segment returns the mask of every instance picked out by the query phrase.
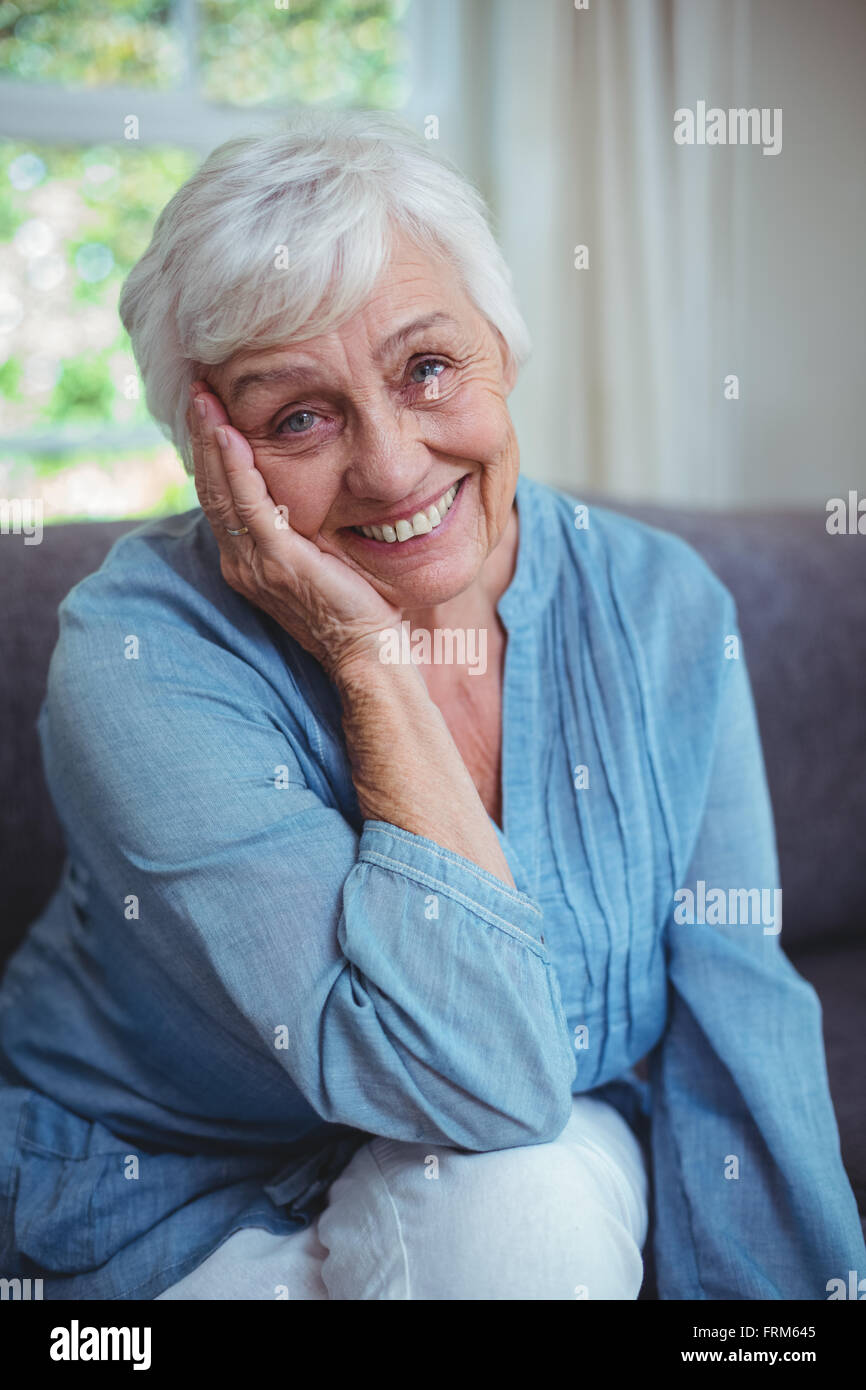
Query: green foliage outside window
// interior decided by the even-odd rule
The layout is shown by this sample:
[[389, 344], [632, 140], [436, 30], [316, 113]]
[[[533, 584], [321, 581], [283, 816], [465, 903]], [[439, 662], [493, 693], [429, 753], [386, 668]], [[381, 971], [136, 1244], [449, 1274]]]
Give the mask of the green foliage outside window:
[[[194, 169], [198, 160], [190, 152], [136, 147], [38, 147], [10, 141], [0, 145], [0, 223], [4, 244], [0, 249], [0, 432], [7, 437], [33, 439], [33, 446], [3, 453], [2, 464], [21, 488], [22, 478], [41, 478], [81, 463], [81, 456], [65, 450], [39, 447], [39, 436], [68, 436], [117, 426], [152, 433], [128, 339], [117, 315], [117, 301], [124, 276], [148, 245], [156, 213]], [[94, 447], [86, 452], [92, 465], [102, 468], [122, 467], [116, 450]]]
[[[318, 101], [386, 107], [402, 104], [404, 93], [405, 38], [399, 26], [409, 0], [200, 0], [195, 9], [197, 42], [194, 65], [199, 68], [203, 95], [214, 102], [242, 105]], [[88, 86], [105, 84], [162, 89], [173, 88], [184, 76], [184, 55], [180, 34], [172, 23], [171, 5], [162, 0], [0, 0], [0, 71], [31, 82], [57, 82]]]
[[[0, 495], [46, 495], [46, 522], [77, 516], [148, 515], [195, 505], [194, 490], [169, 444], [161, 444], [145, 407], [127, 337], [116, 314], [122, 280], [148, 244], [157, 214], [197, 165], [199, 157], [189, 151], [121, 141], [96, 147], [0, 141]], [[189, 92], [210, 103], [274, 109], [298, 103], [395, 107], [405, 100], [406, 38], [401, 25], [409, 0], [198, 0], [194, 13], [195, 52], [189, 53], [173, 6], [165, 0], [0, 0], [0, 73], [8, 82], [51, 83], [68, 91], [70, 103], [87, 103], [88, 89], [105, 86]]]
[[31, 82], [72, 82], [84, 85], [109, 84], [166, 88], [177, 82], [182, 70], [181, 50], [175, 31], [169, 26], [170, 6], [165, 0], [0, 0], [0, 71]]
[[402, 66], [405, 59], [405, 37], [397, 23], [407, 9], [407, 0], [292, 0], [288, 8], [277, 8], [273, 0], [253, 4], [246, 0], [200, 0], [200, 58], [204, 94], [211, 100], [245, 105], [286, 101], [319, 102], [387, 108], [401, 104], [405, 96]]

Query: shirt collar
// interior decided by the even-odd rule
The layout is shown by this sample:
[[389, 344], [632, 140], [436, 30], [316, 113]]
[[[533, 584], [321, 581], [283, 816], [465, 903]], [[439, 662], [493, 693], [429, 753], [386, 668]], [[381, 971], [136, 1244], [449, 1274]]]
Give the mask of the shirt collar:
[[550, 489], [520, 473], [515, 492], [519, 526], [517, 557], [514, 573], [510, 583], [497, 604], [497, 611], [507, 630], [532, 624], [537, 620], [551, 599], [559, 573], [562, 541], [561, 531], [562, 521], [556, 502], [556, 494]]

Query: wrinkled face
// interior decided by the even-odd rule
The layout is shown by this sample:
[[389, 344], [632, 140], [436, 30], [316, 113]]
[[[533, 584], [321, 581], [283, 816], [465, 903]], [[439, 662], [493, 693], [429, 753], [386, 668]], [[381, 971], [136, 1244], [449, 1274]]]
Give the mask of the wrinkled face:
[[222, 401], [233, 425], [247, 438], [274, 503], [287, 505], [289, 525], [362, 573], [385, 598], [404, 609], [443, 603], [470, 586], [503, 533], [512, 506], [519, 465], [518, 447], [506, 401], [514, 381], [504, 341], [472, 305], [449, 262], [429, 256], [402, 237], [363, 308], [343, 326], [318, 337], [263, 351], [244, 351], [222, 365], [205, 369], [204, 377]]

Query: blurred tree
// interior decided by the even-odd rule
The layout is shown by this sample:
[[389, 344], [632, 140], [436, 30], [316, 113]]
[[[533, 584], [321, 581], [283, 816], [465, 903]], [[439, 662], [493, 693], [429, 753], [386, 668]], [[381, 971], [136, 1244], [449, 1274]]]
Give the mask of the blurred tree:
[[[138, 515], [195, 504], [195, 494], [169, 445], [143, 442], [154, 437], [127, 337], [117, 316], [117, 300], [125, 275], [147, 247], [158, 212], [197, 166], [198, 156], [187, 150], [120, 141], [94, 147], [63, 143], [63, 129], [56, 145], [0, 141], [0, 493], [51, 491], [46, 520], [72, 515]], [[280, 105], [318, 103], [394, 108], [404, 102], [407, 58], [403, 21], [408, 0], [196, 0], [194, 28], [177, 25], [178, 11], [168, 0], [0, 0], [0, 68], [8, 81], [55, 84], [68, 90], [71, 111], [95, 87], [189, 91], [190, 101], [278, 110]], [[105, 445], [106, 431], [121, 443], [115, 451]]]
[[117, 301], [124, 276], [147, 247], [157, 213], [196, 166], [196, 156], [184, 151], [118, 146], [79, 148], [25, 146], [12, 141], [0, 143], [0, 220], [7, 236], [0, 252], [0, 357], [4, 363], [2, 432], [19, 434], [58, 423], [102, 424], [144, 424], [149, 420], [143, 402], [124, 386], [135, 371], [128, 340], [117, 315]]
[[176, 33], [170, 24], [171, 4], [166, 0], [1, 0], [0, 5], [0, 67], [9, 74], [32, 82], [55, 81], [87, 85], [110, 84], [164, 88], [174, 85], [183, 70], [182, 50]]
[[172, 24], [172, 5], [166, 0], [0, 0], [0, 70], [30, 82], [58, 82], [86, 86], [107, 84], [162, 89], [174, 87], [186, 71], [199, 69], [205, 96], [216, 102], [240, 105], [324, 101], [387, 107], [402, 104], [406, 42], [400, 26], [409, 0], [284, 0], [197, 0], [198, 53], [191, 55], [184, 52], [185, 35]]
[[293, 0], [283, 9], [272, 3], [252, 6], [248, 0], [200, 0], [200, 57], [204, 94], [214, 101], [246, 105], [290, 101], [309, 103], [324, 102], [386, 108], [400, 105], [405, 97], [406, 39], [399, 25], [409, 0]]

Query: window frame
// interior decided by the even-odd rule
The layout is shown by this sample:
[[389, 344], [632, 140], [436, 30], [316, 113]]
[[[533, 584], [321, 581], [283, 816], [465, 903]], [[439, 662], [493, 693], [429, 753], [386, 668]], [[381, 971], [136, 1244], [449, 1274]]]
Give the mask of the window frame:
[[[131, 86], [69, 87], [56, 83], [32, 83], [0, 75], [0, 138], [41, 146], [126, 144], [124, 120], [134, 114], [139, 122], [137, 146], [169, 146], [193, 151], [203, 159], [215, 147], [235, 136], [277, 129], [293, 106], [234, 106], [215, 104], [201, 96], [196, 48], [198, 17], [196, 0], [173, 0], [171, 24], [176, 28], [182, 48], [182, 76], [175, 88], [156, 90]], [[437, 0], [435, 14], [423, 0], [410, 0], [402, 20], [408, 47], [408, 98], [393, 111], [421, 131], [428, 116], [435, 115], [446, 128], [457, 130], [462, 14], [461, 0]], [[46, 452], [69, 454], [90, 448], [137, 448], [164, 445], [167, 438], [155, 423], [149, 426], [108, 425], [10, 434], [0, 432], [0, 455]]]

